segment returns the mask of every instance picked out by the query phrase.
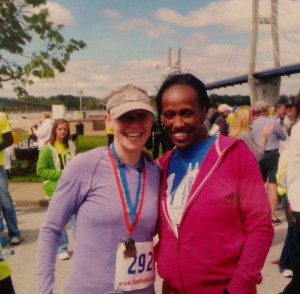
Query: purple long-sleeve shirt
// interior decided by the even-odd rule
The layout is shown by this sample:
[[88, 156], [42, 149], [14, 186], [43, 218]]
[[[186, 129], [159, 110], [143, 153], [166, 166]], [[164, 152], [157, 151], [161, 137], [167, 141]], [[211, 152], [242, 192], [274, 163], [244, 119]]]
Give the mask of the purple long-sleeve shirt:
[[[60, 180], [47, 212], [47, 217], [40, 230], [38, 245], [37, 260], [38, 287], [39, 293], [53, 293], [54, 283], [55, 260], [61, 231], [66, 225], [72, 214], [76, 213], [76, 234], [75, 247], [65, 293], [79, 294], [86, 293], [92, 294], [107, 293], [124, 293], [114, 289], [114, 283], [116, 260], [116, 254], [118, 245], [126, 240], [128, 235], [123, 218], [123, 212], [115, 179], [109, 158], [108, 157], [108, 147], [100, 147], [79, 155], [74, 158], [66, 168]], [[158, 200], [160, 173], [156, 166], [146, 160], [146, 177], [145, 197], [140, 219], [132, 235], [135, 242], [141, 242], [152, 241], [157, 221]], [[126, 164], [125, 171], [131, 199], [134, 203], [138, 178], [138, 172], [135, 165]], [[144, 289], [125, 293], [154, 293], [154, 284]]]

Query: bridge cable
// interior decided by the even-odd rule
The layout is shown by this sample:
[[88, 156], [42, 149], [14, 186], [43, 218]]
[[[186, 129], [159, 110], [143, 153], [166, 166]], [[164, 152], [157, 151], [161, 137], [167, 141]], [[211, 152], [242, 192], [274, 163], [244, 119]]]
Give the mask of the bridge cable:
[[[280, 43], [283, 50], [281, 56], [283, 64], [288, 64], [295, 63], [292, 60], [290, 55], [298, 61], [300, 60], [300, 56], [297, 52], [294, 47], [299, 46], [300, 36], [299, 27], [294, 29], [288, 24], [288, 20], [293, 17], [293, 13], [296, 20], [298, 18], [297, 13], [297, 9], [293, 9], [292, 5], [288, 5], [288, 0], [285, 3], [281, 2], [280, 9], [279, 11], [280, 15], [278, 18], [278, 23], [281, 33], [279, 33], [281, 42]], [[285, 58], [292, 61], [290, 62], [284, 62]]]
[[[242, 35], [242, 33], [239, 33], [239, 39], [232, 42], [228, 45], [228, 37], [229, 31], [223, 37], [219, 43], [226, 46], [227, 50], [222, 53], [227, 53], [222, 56], [223, 57], [216, 59], [214, 57], [211, 68], [214, 69], [214, 75], [208, 76], [208, 82], [211, 82], [219, 80], [223, 80], [231, 77], [235, 75], [241, 75], [237, 69], [241, 65], [237, 62], [241, 59], [246, 59], [241, 56], [245, 54], [244, 50], [240, 49], [245, 42], [245, 38]], [[239, 7], [235, 7], [235, 11], [234, 18], [232, 18], [232, 26], [236, 28], [240, 28], [241, 22], [245, 23], [243, 19], [239, 16], [242, 15], [241, 11], [245, 10], [245, 0], [243, 1], [239, 1]], [[243, 51], [242, 54], [238, 53], [238, 57], [236, 53], [241, 51]], [[232, 49], [234, 46], [234, 50]]]

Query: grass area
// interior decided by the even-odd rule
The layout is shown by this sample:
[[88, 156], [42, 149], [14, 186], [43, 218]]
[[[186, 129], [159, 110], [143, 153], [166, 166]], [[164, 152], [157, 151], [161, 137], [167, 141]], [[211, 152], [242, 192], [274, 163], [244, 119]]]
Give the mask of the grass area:
[[[78, 142], [76, 150], [77, 154], [80, 153], [90, 150], [99, 146], [106, 146], [107, 144], [107, 137], [105, 136], [93, 136], [81, 135], [79, 136], [78, 137]], [[12, 172], [13, 172], [9, 177], [9, 181], [12, 182], [41, 182], [41, 179], [34, 173], [29, 173], [19, 176], [15, 175], [14, 171], [17, 167], [15, 166], [16, 162], [12, 161]], [[20, 142], [27, 139], [29, 135], [28, 133], [19, 133], [18, 136]], [[25, 161], [24, 164], [26, 164]]]
[[105, 136], [95, 136], [79, 135], [78, 138], [78, 142], [76, 150], [78, 154], [92, 149], [99, 146], [107, 146], [107, 137]]

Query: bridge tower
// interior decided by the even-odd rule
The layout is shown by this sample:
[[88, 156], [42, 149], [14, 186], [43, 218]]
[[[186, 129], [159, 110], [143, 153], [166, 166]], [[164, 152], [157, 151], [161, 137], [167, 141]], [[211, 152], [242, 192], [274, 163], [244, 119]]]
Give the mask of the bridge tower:
[[274, 69], [280, 66], [279, 36], [278, 31], [278, 24], [277, 20], [278, 16], [278, 0], [271, 0], [271, 18], [264, 17], [260, 17], [259, 12], [259, 0], [252, 0], [252, 27], [251, 42], [250, 55], [249, 66], [248, 81], [250, 94], [251, 106], [258, 100], [264, 100], [270, 105], [274, 105], [277, 101], [279, 96], [281, 79], [280, 77], [259, 79], [254, 78], [253, 74], [255, 71], [256, 58], [257, 46], [257, 40], [258, 28], [259, 24], [267, 24], [271, 25], [272, 41], [273, 53], [273, 57]]

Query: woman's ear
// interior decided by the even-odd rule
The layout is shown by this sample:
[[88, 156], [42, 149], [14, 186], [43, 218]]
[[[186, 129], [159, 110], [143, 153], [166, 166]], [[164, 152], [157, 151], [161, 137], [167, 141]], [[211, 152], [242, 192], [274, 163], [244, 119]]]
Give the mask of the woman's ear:
[[161, 114], [159, 118], [160, 121], [163, 126], [163, 115]]
[[152, 125], [154, 123], [155, 119], [154, 120], [154, 115], [152, 115]]
[[200, 112], [202, 112], [204, 118], [204, 122], [206, 119], [208, 114], [208, 110], [206, 108], [202, 107], [201, 109], [200, 107]]
[[112, 127], [112, 119], [110, 114], [108, 113], [106, 113], [105, 116], [105, 124], [109, 126], [111, 129]]

